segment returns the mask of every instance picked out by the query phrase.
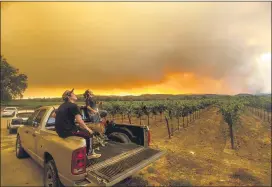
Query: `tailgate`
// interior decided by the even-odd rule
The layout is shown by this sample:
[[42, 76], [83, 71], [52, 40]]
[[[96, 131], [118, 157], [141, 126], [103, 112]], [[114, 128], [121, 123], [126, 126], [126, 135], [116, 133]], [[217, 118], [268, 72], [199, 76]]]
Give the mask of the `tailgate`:
[[159, 150], [151, 149], [152, 148], [141, 147], [121, 155], [115, 157], [109, 160], [99, 164], [93, 166], [88, 169], [88, 171], [86, 179], [90, 181], [97, 181], [97, 184], [104, 186], [111, 186], [134, 174], [136, 172], [140, 170], [150, 164], [164, 155], [166, 153]]

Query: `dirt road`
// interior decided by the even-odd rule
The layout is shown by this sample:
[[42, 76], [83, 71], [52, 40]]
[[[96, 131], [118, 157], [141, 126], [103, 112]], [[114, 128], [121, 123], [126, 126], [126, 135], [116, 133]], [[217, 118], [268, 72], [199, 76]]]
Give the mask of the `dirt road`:
[[16, 134], [9, 134], [6, 128], [7, 124], [7, 120], [10, 120], [10, 118], [1, 118], [1, 186], [42, 186], [43, 184], [42, 176], [43, 172], [42, 168], [37, 165], [31, 158], [21, 159], [17, 159], [15, 155], [15, 148]]

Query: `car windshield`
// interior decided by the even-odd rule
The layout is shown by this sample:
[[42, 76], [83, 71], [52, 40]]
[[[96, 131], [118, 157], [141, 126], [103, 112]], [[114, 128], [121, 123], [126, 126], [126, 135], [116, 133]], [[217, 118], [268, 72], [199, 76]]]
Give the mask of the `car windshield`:
[[34, 113], [27, 112], [29, 113], [25, 112], [27, 113], [18, 113], [17, 116], [19, 118], [28, 118]]
[[5, 110], [15, 110], [15, 108], [5, 108]]

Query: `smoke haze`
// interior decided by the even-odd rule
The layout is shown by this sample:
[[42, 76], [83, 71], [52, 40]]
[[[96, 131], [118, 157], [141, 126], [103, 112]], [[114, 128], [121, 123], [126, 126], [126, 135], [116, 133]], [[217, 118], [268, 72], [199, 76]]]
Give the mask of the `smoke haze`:
[[101, 94], [182, 93], [215, 93], [234, 94], [242, 92], [254, 93], [259, 92], [271, 92], [271, 2], [229, 2], [191, 3], [187, 2], [167, 3], [144, 3], [68, 2], [63, 3], [57, 2], [31, 2], [23, 3], [1, 3], [1, 52], [10, 64], [18, 68], [29, 77], [29, 87], [24, 96], [53, 96], [60, 95], [64, 89], [74, 87], [80, 91], [89, 88], [96, 93]]

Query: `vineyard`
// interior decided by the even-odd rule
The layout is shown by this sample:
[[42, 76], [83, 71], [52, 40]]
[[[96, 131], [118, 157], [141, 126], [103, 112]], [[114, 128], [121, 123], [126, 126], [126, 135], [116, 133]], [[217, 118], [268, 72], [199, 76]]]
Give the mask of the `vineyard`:
[[271, 122], [271, 97], [251, 96], [236, 96], [230, 97], [205, 99], [183, 100], [150, 101], [118, 101], [106, 102], [99, 106], [100, 108], [108, 111], [110, 120], [118, 121], [124, 123], [146, 125], [150, 126], [150, 120], [154, 121], [157, 127], [160, 121], [160, 125], [165, 124], [169, 139], [174, 135], [174, 132], [179, 131], [187, 127], [192, 122], [200, 118], [202, 112], [212, 106], [218, 108], [218, 112], [222, 113], [224, 121], [228, 124], [232, 147], [234, 149], [233, 136], [233, 127], [237, 122], [241, 113], [248, 109], [252, 114], [257, 116], [264, 121]]
[[151, 147], [163, 149], [167, 151], [166, 157], [162, 159], [152, 166], [147, 168], [136, 177], [136, 184], [147, 185], [180, 186], [209, 186], [213, 185], [220, 186], [235, 186], [248, 185], [252, 186], [271, 185], [271, 134], [271, 97], [249, 96], [232, 96], [217, 98], [150, 101], [117, 101], [105, 102], [99, 107], [109, 112], [109, 119], [117, 122], [130, 124], [147, 125], [151, 131]]
[[[128, 99], [104, 100], [96, 97], [98, 110], [108, 110], [108, 120], [113, 120], [117, 123], [121, 123], [148, 126], [151, 132], [151, 140], [150, 147], [166, 151], [168, 153], [155, 163], [142, 170], [133, 177], [131, 185], [134, 186], [271, 186], [271, 96], [213, 96], [205, 97], [201, 96], [181, 97], [173, 97], [167, 96], [163, 99], [152, 99], [151, 95], [149, 99]], [[61, 101], [51, 101], [44, 100], [39, 102], [35, 100], [19, 101], [9, 104], [15, 106], [35, 108], [40, 106], [60, 104]], [[84, 101], [80, 99], [77, 105], [84, 105]]]

